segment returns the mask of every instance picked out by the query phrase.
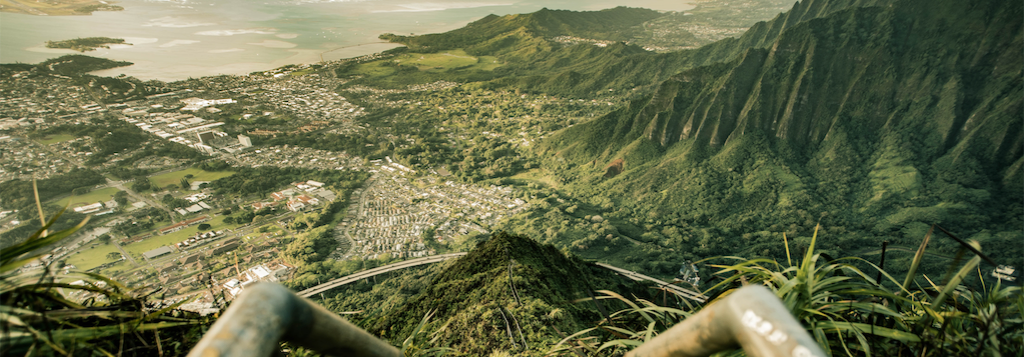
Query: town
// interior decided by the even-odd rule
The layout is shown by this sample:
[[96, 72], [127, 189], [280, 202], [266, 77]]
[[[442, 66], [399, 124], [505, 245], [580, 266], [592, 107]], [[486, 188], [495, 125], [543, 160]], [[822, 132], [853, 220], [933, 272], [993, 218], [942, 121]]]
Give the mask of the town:
[[[364, 261], [423, 257], [439, 253], [436, 247], [466, 235], [488, 233], [491, 226], [530, 207], [520, 193], [505, 185], [458, 182], [442, 167], [411, 168], [388, 156], [370, 160], [348, 152], [323, 150], [291, 145], [257, 145], [256, 141], [290, 133], [324, 132], [339, 135], [363, 132], [367, 126], [358, 119], [367, 112], [330, 89], [343, 81], [307, 67], [222, 79], [219, 89], [166, 85], [140, 99], [101, 104], [106, 87], [85, 89], [69, 77], [21, 72], [2, 78], [4, 91], [0, 92], [0, 180], [49, 182], [75, 170], [102, 172], [96, 184], [65, 192], [47, 192], [44, 199], [50, 213], [66, 205], [73, 214], [93, 216], [89, 227], [61, 244], [43, 258], [24, 267], [25, 273], [54, 266], [71, 284], [82, 284], [75, 271], [100, 272], [136, 287], [161, 286], [168, 302], [189, 299], [194, 310], [211, 309], [222, 297], [229, 300], [252, 282], [288, 280], [297, 268], [284, 254], [289, 244], [306, 233], [297, 222], [328, 214], [332, 203], [347, 202], [330, 231], [338, 246], [329, 259]], [[223, 193], [209, 185], [245, 169], [299, 169], [305, 172], [361, 172], [369, 175], [356, 189], [346, 189], [308, 177], [289, 182], [277, 182], [277, 188], [265, 195]], [[8, 207], [0, 201], [0, 234], [11, 235], [31, 229], [31, 212], [23, 207]], [[458, 83], [410, 86], [410, 91], [448, 89]], [[451, 133], [453, 139], [473, 140], [463, 133]], [[381, 139], [390, 141], [401, 137], [385, 134]], [[523, 143], [522, 136], [510, 138]]]

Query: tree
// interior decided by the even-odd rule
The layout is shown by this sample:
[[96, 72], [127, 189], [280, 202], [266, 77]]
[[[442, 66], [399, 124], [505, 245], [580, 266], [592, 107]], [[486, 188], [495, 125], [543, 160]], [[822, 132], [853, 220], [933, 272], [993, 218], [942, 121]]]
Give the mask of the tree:
[[128, 203], [128, 199], [127, 197], [128, 195], [126, 191], [118, 191], [113, 197], [114, 201], [120, 206], [124, 206]]
[[105, 245], [110, 243], [111, 238], [109, 234], [103, 234], [96, 238], [99, 240], [100, 244], [101, 243]]
[[132, 191], [140, 192], [151, 189], [151, 184], [148, 178], [140, 177], [135, 180], [131, 187]]
[[118, 260], [121, 258], [121, 254], [117, 252], [111, 252], [107, 254], [106, 257], [109, 260]]
[[226, 224], [234, 224], [235, 222], [235, 221], [234, 217], [230, 216], [226, 216], [225, 218], [224, 216], [223, 222]]
[[209, 230], [211, 227], [211, 225], [206, 223], [203, 223], [198, 226], [198, 230], [201, 231]]

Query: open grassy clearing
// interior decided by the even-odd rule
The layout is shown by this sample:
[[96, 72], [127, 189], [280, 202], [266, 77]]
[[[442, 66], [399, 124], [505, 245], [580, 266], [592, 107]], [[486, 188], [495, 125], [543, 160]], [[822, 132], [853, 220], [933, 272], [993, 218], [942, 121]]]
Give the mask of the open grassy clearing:
[[95, 190], [83, 195], [73, 196], [68, 196], [53, 203], [61, 207], [65, 207], [70, 202], [72, 208], [99, 202], [105, 202], [110, 201], [115, 193], [119, 191], [117, 188], [113, 187], [103, 188], [104, 189]]
[[188, 179], [189, 182], [198, 181], [211, 181], [232, 175], [234, 171], [227, 171], [213, 172], [205, 171], [195, 168], [190, 168], [188, 169], [157, 175], [150, 178], [151, 182], [159, 187], [164, 187], [171, 184], [177, 184], [187, 175], [193, 175], [193, 177]]
[[[166, 235], [159, 236], [155, 236], [151, 238], [124, 246], [124, 249], [134, 256], [140, 256], [146, 252], [160, 247], [174, 244], [185, 240], [198, 232], [197, 224]], [[211, 230], [234, 229], [241, 225], [233, 224], [228, 225], [223, 222], [225, 216], [218, 216], [204, 223], [211, 224]]]
[[510, 177], [510, 179], [518, 181], [521, 183], [528, 183], [530, 182], [542, 184], [549, 187], [557, 189], [559, 185], [548, 173], [541, 169], [533, 169], [520, 173]]
[[440, 53], [409, 53], [400, 55], [391, 59], [370, 62], [359, 65], [354, 69], [352, 73], [374, 76], [387, 76], [393, 74], [399, 70], [391, 63], [397, 63], [404, 66], [416, 66], [420, 71], [439, 72], [457, 68], [462, 68], [470, 70], [480, 70], [489, 71], [504, 64], [498, 61], [497, 57], [489, 56], [476, 57], [466, 54], [461, 48]]
[[75, 139], [77, 137], [69, 134], [54, 134], [56, 135], [51, 135], [41, 138], [37, 140], [40, 144], [47, 145], [68, 141]]
[[69, 257], [65, 260], [65, 264], [76, 266], [76, 270], [83, 271], [93, 268], [106, 263], [113, 262], [114, 260], [108, 259], [107, 255], [112, 252], [121, 253], [113, 243], [105, 245], [99, 244], [94, 247], [84, 248], [77, 253]]

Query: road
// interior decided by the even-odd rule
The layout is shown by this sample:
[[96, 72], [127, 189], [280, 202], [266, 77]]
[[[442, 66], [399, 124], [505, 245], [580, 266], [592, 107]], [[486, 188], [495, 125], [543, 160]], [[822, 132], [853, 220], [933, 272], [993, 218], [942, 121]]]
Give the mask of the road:
[[[392, 271], [421, 265], [434, 263], [463, 256], [469, 253], [456, 253], [444, 254], [409, 260], [383, 266], [353, 274], [324, 283], [302, 291], [297, 294], [303, 297], [309, 297], [332, 289], [337, 287]], [[707, 301], [707, 297], [699, 293], [635, 272], [602, 263], [596, 263], [597, 266], [611, 270], [619, 274], [636, 281], [651, 281], [684, 298], [703, 303]]]
[[695, 292], [663, 281], [658, 279], [635, 272], [619, 268], [608, 264], [600, 263], [596, 263], [597, 266], [611, 270], [619, 274], [636, 281], [642, 281], [644, 280], [653, 282], [682, 297], [702, 303], [707, 302], [707, 297], [698, 292]]
[[344, 285], [391, 271], [422, 265], [434, 263], [463, 256], [469, 253], [462, 252], [438, 255], [408, 260], [383, 266], [353, 274], [324, 283], [302, 291], [297, 294], [303, 297], [309, 297], [327, 291], [336, 287]]
[[138, 267], [139, 266], [135, 259], [117, 243], [116, 242], [112, 242], [109, 244], [114, 244], [116, 248], [120, 251], [122, 255], [128, 259], [134, 267]]

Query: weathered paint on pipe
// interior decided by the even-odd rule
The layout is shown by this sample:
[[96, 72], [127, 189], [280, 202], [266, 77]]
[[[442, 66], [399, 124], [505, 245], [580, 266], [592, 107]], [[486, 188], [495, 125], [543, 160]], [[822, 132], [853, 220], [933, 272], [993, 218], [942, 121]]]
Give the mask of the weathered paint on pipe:
[[279, 341], [288, 341], [327, 355], [362, 357], [398, 357], [402, 355], [398, 349], [380, 340], [343, 319], [337, 315], [275, 283], [256, 283], [246, 288], [239, 298], [233, 302], [224, 315], [220, 317], [203, 338], [189, 353], [188, 357], [230, 357], [269, 356], [279, 349]]
[[715, 302], [656, 337], [626, 354], [625, 357], [704, 357], [714, 353], [742, 347], [749, 357], [823, 357], [827, 355], [774, 294], [764, 286], [748, 286], [737, 290], [725, 298]]

